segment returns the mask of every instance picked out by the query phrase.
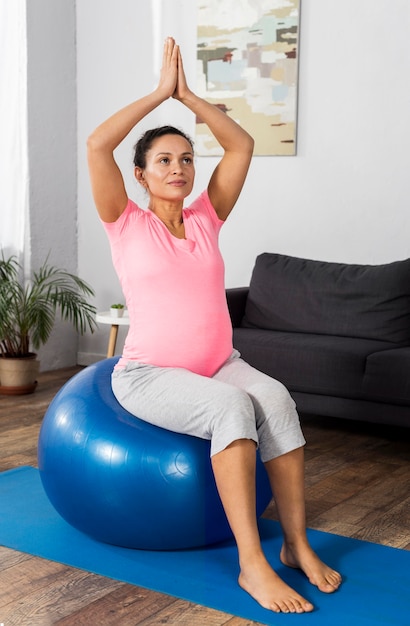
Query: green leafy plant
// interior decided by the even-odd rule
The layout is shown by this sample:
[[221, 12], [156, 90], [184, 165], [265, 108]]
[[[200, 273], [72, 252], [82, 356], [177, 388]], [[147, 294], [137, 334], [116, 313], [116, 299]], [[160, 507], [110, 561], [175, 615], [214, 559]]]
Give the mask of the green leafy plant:
[[94, 291], [86, 282], [74, 275], [50, 265], [47, 260], [38, 271], [33, 272], [32, 278], [26, 282], [23, 277], [22, 267], [15, 256], [5, 258], [3, 251], [0, 260], [0, 357], [11, 358], [28, 356], [32, 347], [35, 351], [48, 340], [55, 322], [56, 313], [60, 312], [62, 319], [70, 321], [79, 334], [84, 334], [88, 328], [93, 333], [96, 327], [95, 314], [97, 309], [88, 302], [87, 297], [94, 295]]
[[124, 309], [124, 305], [120, 303], [116, 303], [118, 304], [112, 304], [110, 308], [119, 309]]

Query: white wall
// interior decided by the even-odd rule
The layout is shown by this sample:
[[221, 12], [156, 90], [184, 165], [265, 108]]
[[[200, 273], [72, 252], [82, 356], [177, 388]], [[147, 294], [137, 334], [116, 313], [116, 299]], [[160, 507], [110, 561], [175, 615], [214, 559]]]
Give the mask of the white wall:
[[[410, 140], [410, 83], [410, 50], [407, 42], [410, 29], [410, 3], [406, 0], [303, 0], [299, 54], [299, 91], [298, 144], [297, 157], [255, 157], [243, 192], [235, 210], [223, 230], [221, 244], [226, 263], [226, 286], [248, 284], [256, 255], [264, 251], [273, 251], [316, 259], [358, 263], [383, 263], [410, 256], [410, 238], [408, 153]], [[79, 272], [97, 290], [97, 307], [106, 309], [111, 302], [121, 299], [121, 292], [111, 265], [108, 243], [96, 216], [88, 182], [85, 157], [86, 137], [100, 121], [122, 106], [143, 95], [155, 86], [163, 38], [168, 34], [174, 35], [181, 44], [188, 76], [193, 87], [195, 79], [195, 3], [191, 0], [154, 0], [149, 3], [124, 0], [118, 3], [95, 0], [77, 0], [78, 131], [78, 164]], [[151, 115], [142, 129], [169, 121], [185, 127], [188, 132], [194, 132], [192, 115], [175, 102], [170, 102]], [[109, 329], [102, 326], [96, 335], [81, 337], [79, 361], [85, 363], [104, 356]], [[126, 180], [129, 194], [138, 201], [144, 201], [132, 178], [132, 147], [138, 131], [117, 151], [120, 165], [128, 174]], [[194, 193], [204, 188], [216, 161], [213, 157], [197, 158], [197, 179]], [[123, 338], [122, 333], [118, 346], [120, 351]]]
[[[27, 107], [29, 180], [28, 189], [28, 214], [25, 226], [25, 241], [24, 260], [27, 271], [36, 270], [49, 257], [50, 264], [77, 273], [77, 154], [76, 109], [76, 56], [75, 33], [76, 19], [75, 6], [72, 0], [27, 0]], [[57, 318], [51, 338], [39, 351], [41, 369], [48, 370], [74, 364], [77, 358], [78, 336], [70, 324]]]

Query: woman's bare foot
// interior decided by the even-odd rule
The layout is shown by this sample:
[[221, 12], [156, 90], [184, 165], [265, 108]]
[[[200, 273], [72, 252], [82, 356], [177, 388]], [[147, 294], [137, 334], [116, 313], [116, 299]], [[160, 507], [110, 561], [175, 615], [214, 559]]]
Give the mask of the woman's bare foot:
[[340, 574], [322, 562], [316, 554], [311, 548], [308, 543], [302, 542], [300, 546], [290, 545], [285, 542], [282, 547], [280, 555], [280, 559], [283, 564], [293, 568], [297, 568], [302, 570], [313, 585], [317, 586], [320, 591], [327, 593], [331, 593], [337, 590], [342, 582], [342, 578]]
[[312, 604], [306, 600], [285, 583], [274, 571], [266, 560], [263, 554], [252, 559], [252, 563], [248, 563], [242, 568], [238, 581], [240, 586], [256, 600], [263, 607], [278, 613], [298, 613], [311, 612], [314, 608]]

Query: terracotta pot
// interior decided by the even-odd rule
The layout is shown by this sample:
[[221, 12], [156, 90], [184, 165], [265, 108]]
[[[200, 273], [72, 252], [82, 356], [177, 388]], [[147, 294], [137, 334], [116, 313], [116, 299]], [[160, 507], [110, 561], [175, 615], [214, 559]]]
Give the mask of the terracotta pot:
[[9, 395], [20, 395], [34, 392], [37, 385], [37, 380], [40, 364], [35, 353], [28, 356], [19, 358], [10, 358], [0, 357], [0, 394]]

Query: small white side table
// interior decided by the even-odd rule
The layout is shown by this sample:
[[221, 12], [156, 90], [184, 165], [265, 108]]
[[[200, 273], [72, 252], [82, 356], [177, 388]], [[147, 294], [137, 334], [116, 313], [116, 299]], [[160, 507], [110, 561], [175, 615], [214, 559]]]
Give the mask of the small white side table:
[[120, 326], [129, 326], [129, 321], [128, 312], [126, 309], [122, 317], [115, 317], [110, 314], [111, 311], [97, 312], [96, 317], [96, 322], [104, 324], [110, 324], [111, 328], [109, 338], [107, 353], [107, 357], [114, 357], [119, 325]]

